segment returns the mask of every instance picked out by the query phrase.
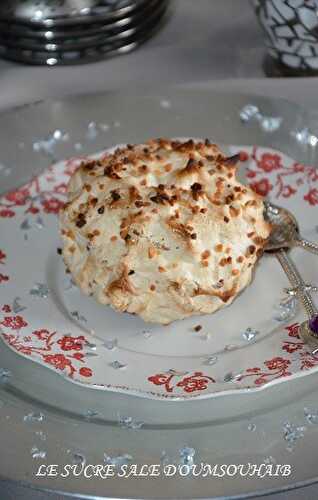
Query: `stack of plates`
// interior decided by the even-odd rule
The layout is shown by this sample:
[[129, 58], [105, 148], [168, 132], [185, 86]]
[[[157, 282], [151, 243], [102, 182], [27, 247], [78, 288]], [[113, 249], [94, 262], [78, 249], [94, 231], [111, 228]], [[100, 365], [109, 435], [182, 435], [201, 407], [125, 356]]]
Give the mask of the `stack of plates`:
[[71, 64], [95, 61], [102, 58], [129, 52], [151, 37], [162, 24], [166, 16], [169, 0], [0, 0], [0, 56], [25, 63], [50, 65], [63, 64]]

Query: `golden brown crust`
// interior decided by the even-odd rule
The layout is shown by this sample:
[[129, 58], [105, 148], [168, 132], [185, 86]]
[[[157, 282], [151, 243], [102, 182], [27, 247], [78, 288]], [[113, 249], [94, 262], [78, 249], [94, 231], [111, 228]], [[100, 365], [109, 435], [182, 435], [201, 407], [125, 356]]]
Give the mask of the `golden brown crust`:
[[71, 179], [69, 186], [69, 199], [61, 214], [61, 232], [64, 242], [63, 257], [76, 282], [85, 293], [93, 295], [99, 302], [111, 305], [119, 310], [138, 314], [147, 321], [165, 323], [194, 314], [211, 313], [231, 302], [250, 281], [253, 267], [262, 252], [270, 231], [269, 225], [263, 219], [263, 199], [235, 179], [238, 156], [226, 158], [216, 146], [207, 140], [203, 142], [155, 139], [141, 145], [128, 145], [106, 154], [99, 159], [83, 162]]

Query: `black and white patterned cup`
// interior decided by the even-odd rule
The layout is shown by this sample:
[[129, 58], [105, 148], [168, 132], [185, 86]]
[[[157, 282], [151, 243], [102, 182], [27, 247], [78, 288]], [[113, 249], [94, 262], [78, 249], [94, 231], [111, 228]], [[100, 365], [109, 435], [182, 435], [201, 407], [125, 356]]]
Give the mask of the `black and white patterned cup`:
[[267, 55], [265, 63], [265, 71], [270, 76], [293, 76], [318, 75], [318, 0], [252, 0], [259, 21], [265, 33], [265, 40], [267, 47]]

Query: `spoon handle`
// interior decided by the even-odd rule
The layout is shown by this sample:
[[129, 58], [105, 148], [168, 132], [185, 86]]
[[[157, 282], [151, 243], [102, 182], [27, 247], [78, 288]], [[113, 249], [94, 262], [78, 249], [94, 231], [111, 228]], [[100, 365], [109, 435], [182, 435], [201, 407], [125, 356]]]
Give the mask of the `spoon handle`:
[[296, 266], [284, 249], [275, 252], [275, 253], [292, 286], [297, 289], [297, 294], [306, 312], [309, 319], [310, 319], [317, 314], [317, 310], [310, 294], [306, 289], [306, 285], [298, 270]]
[[303, 238], [300, 237], [295, 240], [295, 244], [313, 253], [318, 254], [318, 244], [315, 243], [307, 240]]

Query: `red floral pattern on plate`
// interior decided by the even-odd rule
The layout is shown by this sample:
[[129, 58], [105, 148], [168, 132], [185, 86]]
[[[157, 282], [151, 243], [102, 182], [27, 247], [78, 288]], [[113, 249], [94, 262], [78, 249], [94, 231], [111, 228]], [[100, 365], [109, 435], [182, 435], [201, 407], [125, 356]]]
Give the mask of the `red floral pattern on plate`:
[[[9, 276], [0, 272], [0, 284], [3, 283], [8, 282], [9, 280]], [[6, 254], [7, 253], [3, 252], [0, 248], [0, 264], [5, 264]]]
[[316, 188], [311, 188], [308, 193], [304, 196], [304, 198], [310, 205], [314, 206], [318, 204], [318, 189]]
[[24, 327], [28, 325], [28, 323], [19, 315], [15, 316], [6, 316], [0, 323], [1, 326], [2, 324], [5, 328], [9, 328], [13, 330], [19, 330]]
[[[290, 164], [285, 163], [281, 154], [272, 152], [265, 152], [260, 148], [254, 147], [252, 152], [250, 165], [247, 170], [247, 178], [253, 179], [250, 183], [250, 187], [256, 192], [262, 196], [266, 196], [270, 193], [272, 197], [277, 199], [284, 198], [289, 198], [295, 195], [298, 191], [300, 187], [305, 188], [305, 192], [302, 197], [309, 205], [313, 206], [318, 204], [318, 189], [315, 185], [318, 180], [318, 171], [316, 167], [293, 162]], [[270, 177], [265, 176], [270, 174]]]
[[273, 187], [269, 180], [265, 178], [263, 178], [250, 184], [250, 187], [258, 194], [262, 196], [267, 196], [272, 189]]
[[260, 168], [266, 172], [271, 172], [274, 170], [278, 170], [282, 168], [283, 167], [282, 162], [281, 156], [277, 153], [273, 154], [269, 153], [263, 153], [260, 160], [258, 164]]
[[281, 347], [281, 350], [288, 354], [292, 354], [299, 351], [298, 356], [295, 361], [283, 355], [267, 360], [263, 362], [265, 369], [262, 367], [247, 368], [243, 374], [239, 378], [240, 381], [249, 377], [253, 377], [254, 379], [253, 383], [256, 385], [262, 385], [275, 379], [292, 375], [290, 370], [292, 362], [296, 362], [297, 368], [293, 367], [293, 372], [305, 370], [318, 365], [318, 355], [314, 355], [308, 350], [306, 345], [300, 340], [299, 333], [300, 323], [295, 323], [285, 327], [285, 329], [288, 333], [288, 336], [296, 340], [283, 339]]
[[6, 255], [0, 248], [0, 264], [4, 264], [5, 263]]
[[[156, 374], [148, 377], [148, 381], [156, 385], [163, 385], [166, 392], [171, 393], [173, 392], [175, 388], [182, 388], [183, 391], [187, 393], [192, 393], [196, 391], [203, 391], [207, 389], [209, 383], [215, 383], [215, 381], [212, 377], [205, 375], [200, 371], [195, 372], [189, 376], [187, 373], [180, 373], [174, 370], [169, 370], [168, 372]], [[186, 377], [183, 375], [187, 375]], [[182, 377], [180, 381], [180, 377]]]
[[65, 336], [61, 339], [58, 342], [62, 350], [66, 351], [73, 350], [81, 350], [83, 349], [83, 345], [85, 342], [85, 338], [83, 335], [77, 337]]
[[[0, 323], [4, 332], [3, 336], [9, 346], [18, 352], [26, 356], [31, 356], [36, 358], [59, 371], [63, 371], [68, 376], [72, 378], [76, 373], [85, 378], [93, 376], [93, 370], [89, 367], [81, 365], [87, 362], [85, 357], [84, 347], [87, 341], [83, 335], [76, 337], [69, 335], [63, 335], [59, 334], [55, 331], [51, 332], [47, 329], [32, 330], [30, 334], [26, 335], [23, 330], [29, 325], [24, 317], [18, 315], [14, 316], [5, 316]], [[12, 308], [6, 304], [2, 307], [2, 311], [7, 312]]]
[[[306, 345], [299, 340], [299, 323], [295, 323], [284, 327], [288, 334], [287, 336], [297, 340], [283, 339], [281, 347], [282, 355], [274, 357], [264, 361], [262, 367], [249, 367], [240, 375], [236, 379], [235, 385], [245, 379], [249, 378], [254, 386], [261, 386], [276, 379], [290, 376], [295, 370], [291, 371], [292, 364], [292, 360], [285, 356], [282, 351], [286, 351], [291, 354], [299, 350], [300, 352], [296, 362], [298, 371], [306, 370], [318, 365], [318, 356], [306, 350]], [[199, 371], [190, 374], [179, 372], [175, 370], [169, 370], [168, 372], [164, 372], [149, 376], [148, 381], [155, 385], [163, 386], [167, 393], [171, 393], [177, 388], [183, 388], [184, 392], [191, 393], [197, 391], [205, 391], [210, 383], [217, 383], [213, 377], [205, 375]]]
[[[24, 214], [37, 214], [42, 211], [47, 214], [57, 214], [63, 205], [64, 205], [68, 179], [85, 158], [72, 158], [62, 164], [62, 167], [58, 168], [54, 165], [49, 168], [46, 173], [34, 178], [24, 186], [16, 190], [10, 192], [0, 199], [0, 218], [11, 218], [16, 215], [19, 208], [23, 208]], [[61, 178], [62, 175], [63, 180], [61, 183]]]
[[5, 218], [11, 218], [15, 216], [15, 212], [13, 210], [7, 209], [0, 209], [0, 217]]

